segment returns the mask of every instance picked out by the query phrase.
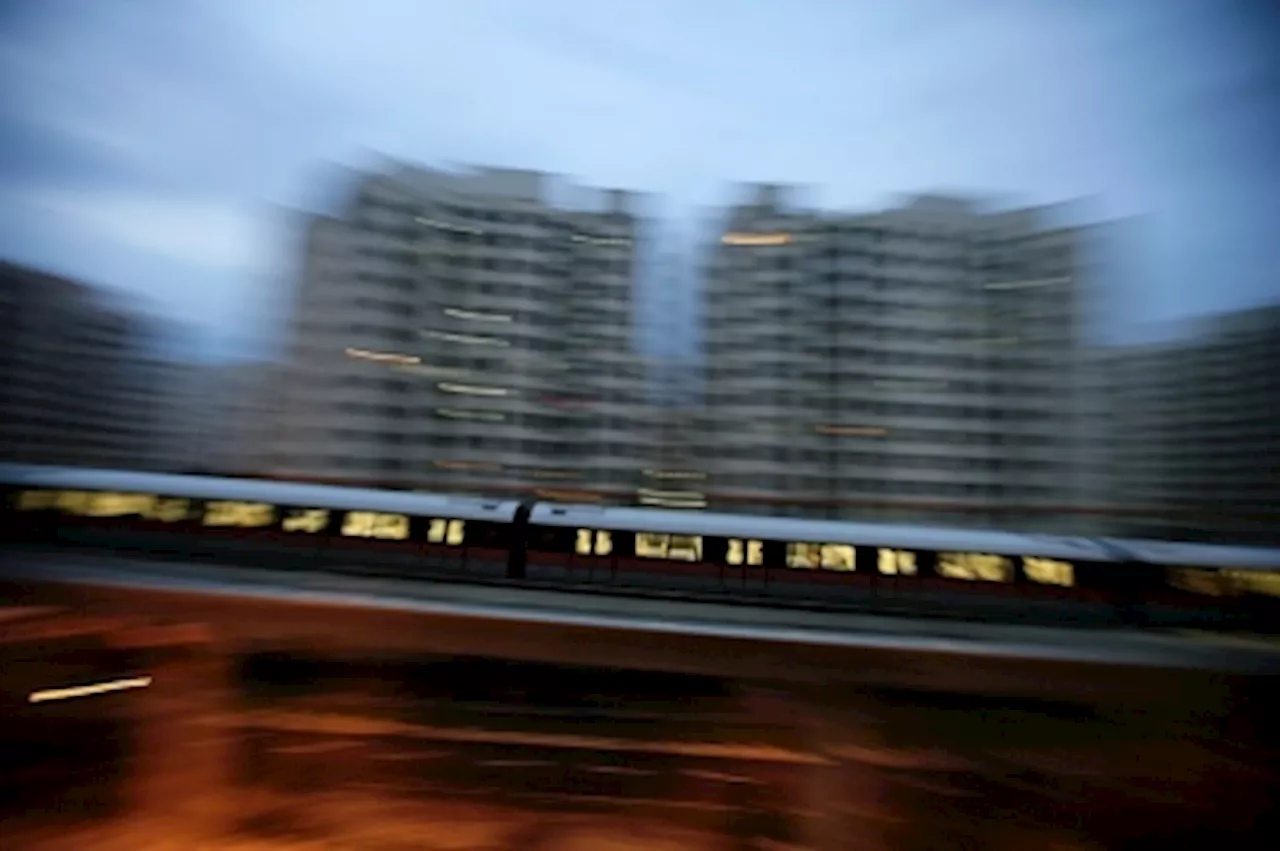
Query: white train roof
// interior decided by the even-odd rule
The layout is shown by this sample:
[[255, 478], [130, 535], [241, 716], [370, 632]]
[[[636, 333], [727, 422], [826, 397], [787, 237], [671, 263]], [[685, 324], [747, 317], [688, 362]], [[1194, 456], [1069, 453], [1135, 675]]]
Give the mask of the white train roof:
[[564, 526], [615, 530], [660, 532], [822, 543], [834, 543], [910, 549], [986, 552], [1008, 555], [1034, 555], [1054, 558], [1119, 561], [1113, 549], [1091, 539], [988, 531], [756, 516], [654, 509], [538, 504], [532, 512], [531, 522], [539, 525]]
[[339, 510], [372, 510], [423, 516], [440, 515], [464, 519], [486, 519], [509, 523], [513, 519], [518, 502], [335, 486], [188, 475], [25, 465], [0, 465], [0, 481], [21, 487], [31, 487], [145, 493], [188, 498], [264, 502], [278, 505]]

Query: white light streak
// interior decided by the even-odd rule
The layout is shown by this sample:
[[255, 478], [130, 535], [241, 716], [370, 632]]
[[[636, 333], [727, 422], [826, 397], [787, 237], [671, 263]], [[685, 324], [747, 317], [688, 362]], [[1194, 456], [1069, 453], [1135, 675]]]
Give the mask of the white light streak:
[[152, 678], [148, 676], [134, 678], [122, 679], [83, 686], [44, 690], [33, 692], [29, 697], [29, 703], [38, 703], [96, 695], [124, 690], [149, 687], [152, 683]]

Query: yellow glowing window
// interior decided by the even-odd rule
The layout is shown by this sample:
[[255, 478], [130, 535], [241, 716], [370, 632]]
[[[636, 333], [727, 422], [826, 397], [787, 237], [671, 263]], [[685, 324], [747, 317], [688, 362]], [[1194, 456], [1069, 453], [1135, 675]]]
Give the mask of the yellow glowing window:
[[74, 515], [82, 515], [92, 495], [86, 492], [78, 491], [64, 491], [57, 496], [57, 506], [60, 511]]
[[342, 535], [352, 537], [361, 537], [391, 540], [405, 540], [409, 534], [409, 519], [406, 515], [363, 511], [351, 511], [346, 514], [341, 530]]
[[578, 529], [575, 545], [575, 551], [578, 555], [587, 556], [591, 555], [606, 556], [612, 552], [612, 541], [611, 532], [603, 530], [592, 531], [588, 529]]
[[1033, 557], [1023, 557], [1023, 564], [1024, 573], [1032, 582], [1069, 587], [1074, 587], [1074, 569], [1072, 563], [1047, 558]]
[[845, 571], [854, 571], [856, 567], [856, 552], [854, 546], [841, 544], [822, 544], [821, 549], [821, 567], [828, 570]]
[[814, 543], [800, 542], [793, 542], [787, 544], [787, 566], [792, 568], [805, 569], [818, 569], [822, 563], [822, 545]]
[[329, 523], [329, 511], [324, 509], [295, 509], [283, 520], [282, 527], [285, 532], [300, 532], [314, 534], [323, 531]]
[[54, 491], [30, 490], [19, 493], [17, 501], [17, 509], [21, 511], [36, 511], [53, 509], [58, 505], [59, 493]]
[[763, 543], [759, 540], [745, 540], [732, 538], [728, 540], [727, 564], [734, 566], [739, 566], [745, 564], [749, 566], [759, 566], [763, 564]]
[[916, 554], [912, 551], [881, 548], [878, 551], [878, 569], [881, 574], [890, 575], [915, 575], [917, 571]]
[[636, 555], [640, 557], [688, 561], [700, 561], [702, 556], [702, 540], [701, 536], [672, 535], [664, 533], [637, 533], [635, 544]]
[[438, 518], [431, 520], [428, 529], [428, 542], [435, 544], [446, 544], [450, 546], [456, 546], [462, 544], [465, 538], [465, 523], [461, 520], [449, 520]]
[[1007, 582], [1012, 579], [1012, 565], [1010, 559], [997, 555], [974, 553], [943, 552], [938, 555], [937, 567], [939, 575], [948, 578], [976, 581]]
[[239, 527], [250, 528], [270, 526], [273, 522], [275, 517], [274, 507], [269, 504], [231, 501], [214, 501], [206, 504], [203, 522], [204, 526], [225, 527]]
[[1226, 572], [1226, 577], [1234, 588], [1240, 593], [1244, 593], [1271, 596], [1280, 596], [1280, 574], [1268, 571], [1256, 570], [1235, 570]]
[[84, 515], [92, 517], [114, 517], [132, 515], [145, 515], [157, 499], [154, 495], [118, 493], [99, 493], [91, 496], [84, 505]]
[[168, 523], [181, 521], [187, 519], [191, 514], [191, 501], [184, 498], [158, 498], [148, 511], [143, 515], [146, 519], [159, 521]]

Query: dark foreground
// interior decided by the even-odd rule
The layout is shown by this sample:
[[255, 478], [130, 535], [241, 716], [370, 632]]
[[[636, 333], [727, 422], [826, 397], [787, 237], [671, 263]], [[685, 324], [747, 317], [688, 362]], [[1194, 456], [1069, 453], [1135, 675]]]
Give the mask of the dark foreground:
[[[120, 624], [66, 611], [42, 613], [14, 608], [1, 621], [0, 842], [14, 849], [326, 849], [347, 851], [597, 849], [1148, 849], [1277, 847], [1277, 704], [1268, 678], [1193, 674], [1133, 700], [1065, 694], [1046, 680], [1045, 698], [933, 688], [752, 679], [724, 676], [661, 673], [434, 653], [356, 653], [218, 644], [157, 656], [155, 636], [118, 641]], [[30, 703], [30, 694], [49, 687], [102, 682], [132, 683], [137, 687]]]

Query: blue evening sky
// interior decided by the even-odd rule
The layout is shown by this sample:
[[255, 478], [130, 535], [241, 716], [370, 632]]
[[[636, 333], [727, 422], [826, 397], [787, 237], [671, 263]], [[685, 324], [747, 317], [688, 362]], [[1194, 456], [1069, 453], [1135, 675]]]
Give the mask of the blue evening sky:
[[690, 330], [670, 333], [652, 318], [685, 315], [693, 301], [692, 236], [706, 208], [729, 201], [736, 181], [767, 180], [805, 185], [812, 203], [858, 210], [888, 203], [900, 193], [946, 189], [988, 195], [1008, 204], [1087, 198], [1090, 216], [1127, 219], [1110, 253], [1107, 331], [1133, 338], [1143, 323], [1256, 304], [1280, 296], [1275, 250], [1280, 219], [1280, 66], [1277, 19], [1266, 0], [577, 0], [3, 0], [0, 11], [0, 254], [140, 296], [189, 330], [189, 346], [209, 357], [259, 352], [278, 327], [281, 285], [297, 260], [297, 226], [286, 210], [323, 208], [332, 195], [331, 165], [365, 163], [372, 151], [429, 164], [470, 163], [533, 168], [650, 193], [659, 241], [641, 295], [642, 349], [678, 353], [690, 347]]

